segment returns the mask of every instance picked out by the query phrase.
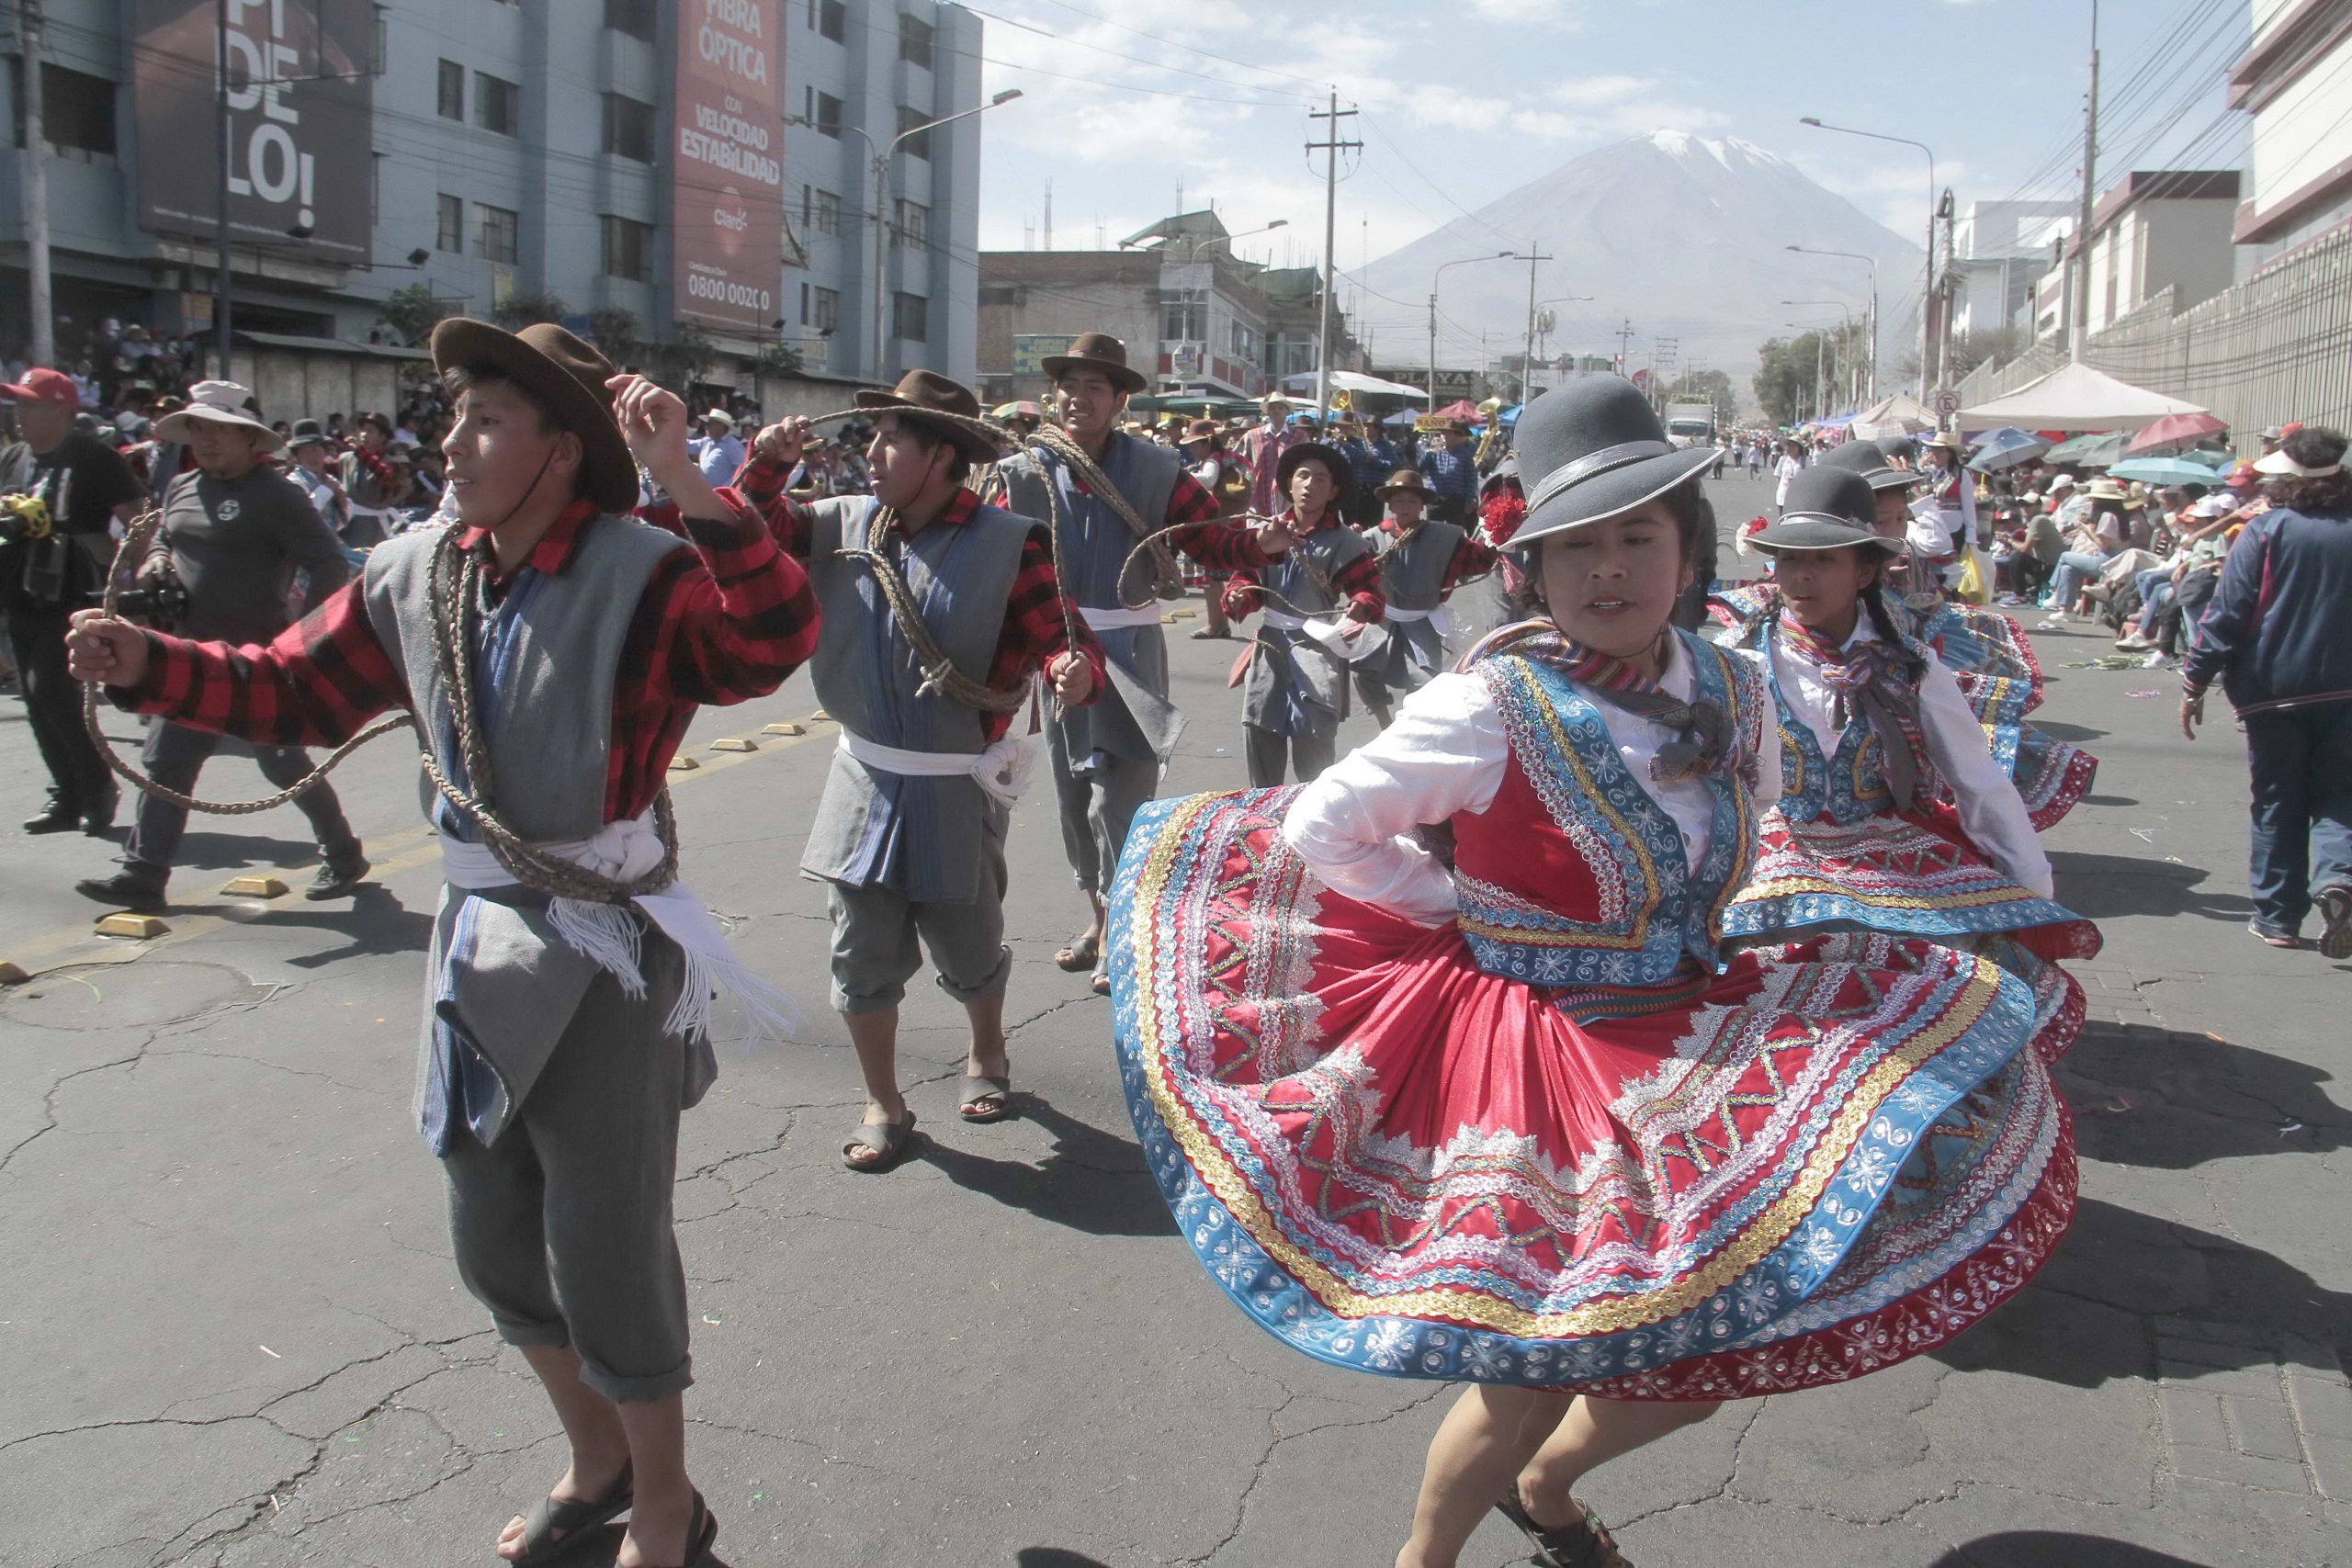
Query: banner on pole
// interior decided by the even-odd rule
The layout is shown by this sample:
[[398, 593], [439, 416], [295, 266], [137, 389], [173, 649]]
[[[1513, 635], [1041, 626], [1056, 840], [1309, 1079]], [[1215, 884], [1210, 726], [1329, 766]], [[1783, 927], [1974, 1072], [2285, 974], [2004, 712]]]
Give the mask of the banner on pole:
[[673, 134], [671, 139], [673, 316], [729, 332], [763, 337], [772, 331], [780, 283], [783, 244], [782, 123], [778, 107], [783, 59], [776, 0], [685, 0], [677, 9]]

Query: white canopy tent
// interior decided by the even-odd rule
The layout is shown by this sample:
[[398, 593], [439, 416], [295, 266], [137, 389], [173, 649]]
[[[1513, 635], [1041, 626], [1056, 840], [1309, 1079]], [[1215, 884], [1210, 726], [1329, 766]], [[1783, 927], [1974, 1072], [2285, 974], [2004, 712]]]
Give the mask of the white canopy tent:
[[[1426, 398], [1423, 389], [1361, 373], [1340, 370], [1330, 372], [1330, 386], [1333, 390], [1359, 394], [1408, 398], [1419, 400]], [[1307, 372], [1287, 378], [1283, 384], [1289, 390], [1312, 393], [1316, 381], [1315, 373]]]
[[1864, 440], [1921, 434], [1937, 428], [1935, 417], [1928, 408], [1908, 393], [1895, 393], [1885, 398], [1856, 416], [1849, 428], [1852, 435]]
[[2134, 431], [2169, 415], [2204, 413], [2210, 412], [2193, 403], [2162, 395], [2118, 379], [2080, 362], [2072, 362], [2008, 395], [1959, 412], [1960, 426], [1977, 430], [2007, 426], [2029, 430]]

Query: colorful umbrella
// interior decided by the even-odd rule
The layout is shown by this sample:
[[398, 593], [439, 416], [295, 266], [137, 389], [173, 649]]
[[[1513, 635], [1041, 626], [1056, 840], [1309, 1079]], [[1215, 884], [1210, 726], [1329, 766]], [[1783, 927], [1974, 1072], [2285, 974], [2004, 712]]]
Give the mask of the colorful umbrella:
[[2208, 412], [2166, 415], [2148, 424], [2130, 442], [2126, 452], [2133, 457], [2175, 452], [2195, 445], [2200, 437], [2226, 431], [2225, 423]]
[[2130, 457], [2114, 464], [2109, 470], [2110, 478], [2158, 486], [2198, 485], [2211, 487], [2222, 483], [2222, 474], [2187, 458], [2162, 457]]
[[2050, 442], [2039, 436], [2012, 427], [2003, 427], [1987, 433], [1978, 439], [1976, 455], [1965, 466], [1980, 472], [1996, 472], [2040, 457], [2050, 449]]
[[2122, 458], [2127, 437], [2123, 433], [2105, 433], [2079, 435], [2051, 448], [2045, 455], [2045, 461], [2052, 465], [2064, 464], [2088, 468], [2106, 468]]

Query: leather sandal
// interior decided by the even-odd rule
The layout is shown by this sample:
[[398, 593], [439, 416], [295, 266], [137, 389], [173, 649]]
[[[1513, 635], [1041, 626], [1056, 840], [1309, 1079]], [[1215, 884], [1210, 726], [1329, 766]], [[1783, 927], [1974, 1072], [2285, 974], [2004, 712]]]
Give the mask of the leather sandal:
[[[910, 1146], [917, 1117], [910, 1106], [903, 1122], [862, 1123], [843, 1144], [842, 1161], [846, 1168], [859, 1173], [878, 1174], [889, 1171], [902, 1162]], [[870, 1150], [876, 1157], [862, 1161], [850, 1158], [853, 1151]]]
[[526, 1517], [521, 1554], [508, 1561], [520, 1566], [552, 1562], [575, 1549], [585, 1536], [630, 1509], [632, 1499], [632, 1469], [626, 1463], [603, 1497], [593, 1499], [561, 1499], [542, 1495]]
[[963, 1080], [959, 1114], [965, 1122], [975, 1123], [990, 1123], [1007, 1119], [1012, 1112], [1010, 1075], [995, 1076], [967, 1073]]
[[1096, 967], [1101, 953], [1100, 942], [1089, 932], [1073, 937], [1068, 945], [1054, 955], [1054, 964], [1065, 972], [1091, 971]]
[[1581, 1500], [1570, 1497], [1577, 1516], [1566, 1523], [1548, 1527], [1538, 1524], [1529, 1513], [1516, 1483], [1493, 1506], [1521, 1531], [1537, 1551], [1531, 1561], [1540, 1568], [1633, 1568], [1596, 1514]]

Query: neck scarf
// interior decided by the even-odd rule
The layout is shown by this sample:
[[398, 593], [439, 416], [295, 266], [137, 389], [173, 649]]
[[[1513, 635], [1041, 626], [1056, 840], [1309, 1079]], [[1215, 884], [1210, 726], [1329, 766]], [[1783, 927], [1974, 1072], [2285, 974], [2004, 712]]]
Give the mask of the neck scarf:
[[1842, 731], [1857, 713], [1864, 716], [1882, 744], [1887, 782], [1898, 810], [1909, 810], [1917, 795], [1921, 781], [1932, 777], [1921, 721], [1919, 694], [1920, 660], [1901, 647], [1875, 638], [1844, 649], [1832, 648], [1824, 637], [1783, 613], [1778, 616], [1779, 636], [1792, 653], [1815, 666], [1831, 693], [1831, 724]]
[[[1657, 680], [1621, 659], [1585, 647], [1564, 635], [1554, 623], [1543, 619], [1507, 626], [1487, 636], [1461, 662], [1464, 669], [1482, 658], [1505, 652], [1547, 664], [1604, 703], [1676, 730], [1676, 739], [1661, 746], [1649, 765], [1652, 782], [1667, 782], [1728, 772], [1735, 726], [1722, 704], [1703, 696], [1686, 702], [1663, 690]], [[1658, 649], [1661, 669], [1672, 627], [1662, 629]]]

